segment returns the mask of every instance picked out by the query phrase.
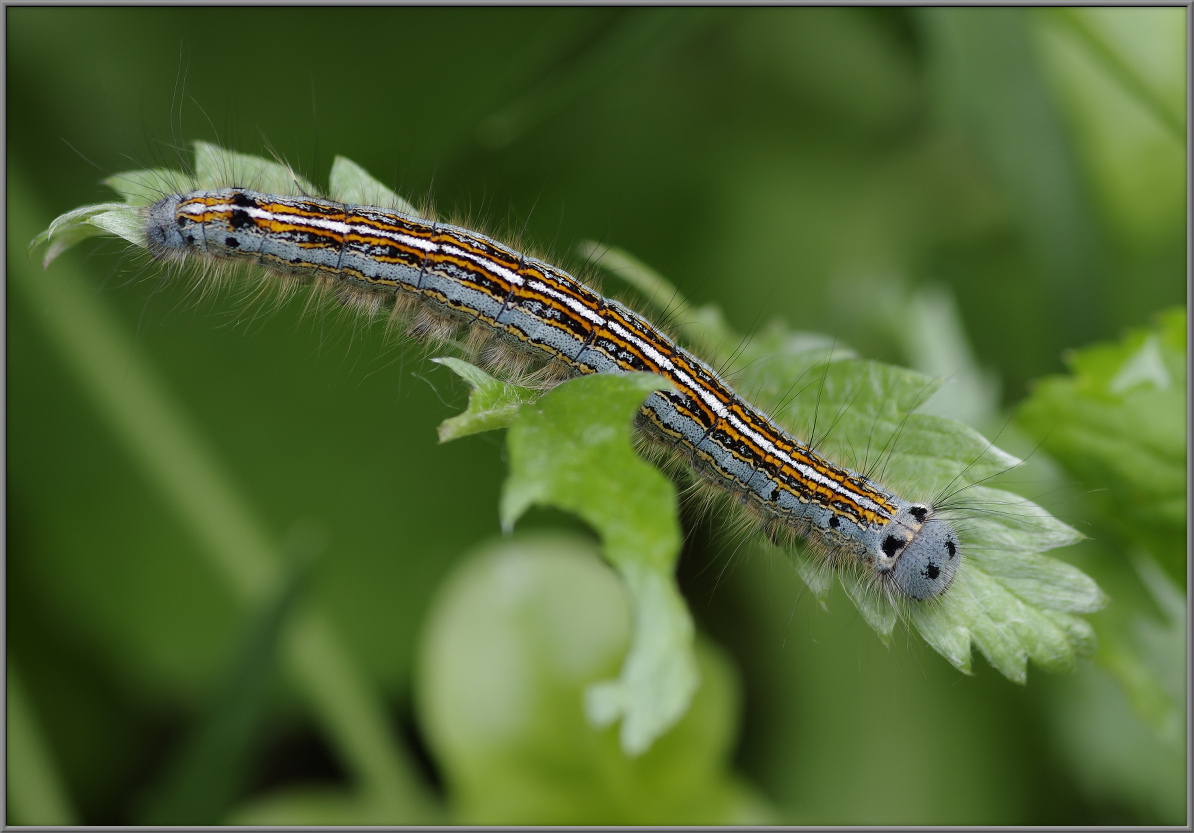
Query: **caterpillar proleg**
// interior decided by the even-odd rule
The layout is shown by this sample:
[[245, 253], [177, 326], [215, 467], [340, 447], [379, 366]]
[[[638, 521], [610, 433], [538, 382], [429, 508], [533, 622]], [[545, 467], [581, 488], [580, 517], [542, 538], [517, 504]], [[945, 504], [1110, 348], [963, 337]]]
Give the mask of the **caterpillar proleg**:
[[[106, 232], [124, 237], [164, 264], [239, 265], [271, 274], [285, 286], [311, 284], [354, 306], [404, 322], [413, 336], [445, 342], [463, 330], [472, 356], [499, 370], [542, 364], [535, 378], [543, 388], [570, 376], [648, 372], [664, 378], [670, 385], [647, 396], [636, 420], [649, 444], [684, 462], [698, 478], [749, 509], [770, 539], [783, 545], [797, 538], [811, 542], [822, 564], [859, 576], [862, 590], [905, 613], [935, 649], [966, 670], [972, 638], [1007, 675], [1020, 678], [1025, 658], [1061, 665], [1089, 646], [1089, 626], [1069, 613], [1087, 612], [1102, 603], [1096, 587], [1076, 570], [1035, 553], [1076, 540], [1074, 532], [1029, 502], [1017, 505], [1020, 527], [974, 535], [988, 519], [946, 517], [940, 504], [905, 497], [868, 474], [843, 464], [786, 430], [779, 420], [746, 401], [718, 372], [640, 314], [548, 262], [469, 229], [425, 217], [346, 160], [338, 158], [331, 172], [331, 198], [313, 196], [315, 189], [287, 169], [283, 177], [264, 159], [248, 164], [249, 174], [228, 178], [229, 159], [252, 161], [200, 144], [196, 177], [161, 171], [136, 172], [107, 180], [127, 201], [83, 208], [61, 216], [38, 240], [49, 243], [48, 260], [82, 237]], [[984, 619], [983, 600], [992, 598], [1010, 607], [1009, 622], [1032, 621], [1032, 628], [1004, 629]], [[889, 632], [892, 622], [868, 613], [868, 620]], [[972, 431], [965, 450], [948, 451], [961, 459], [974, 448]]]

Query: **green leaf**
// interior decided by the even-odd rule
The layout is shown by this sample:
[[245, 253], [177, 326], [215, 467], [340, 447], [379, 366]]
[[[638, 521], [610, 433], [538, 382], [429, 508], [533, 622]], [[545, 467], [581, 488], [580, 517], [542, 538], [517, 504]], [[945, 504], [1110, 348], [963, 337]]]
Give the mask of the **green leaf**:
[[329, 189], [328, 193], [331, 198], [342, 202], [381, 207], [398, 211], [417, 218], [422, 216], [416, 208], [367, 172], [354, 162], [341, 156], [335, 156], [329, 176]]
[[1186, 573], [1187, 487], [1186, 310], [1178, 308], [1162, 314], [1154, 327], [1133, 331], [1117, 343], [1096, 345], [1076, 351], [1067, 358], [1072, 374], [1041, 380], [1019, 414], [1019, 424], [1073, 475], [1100, 505], [1099, 519], [1117, 532], [1123, 544], [1142, 545], [1153, 553], [1171, 576], [1184, 586]]
[[622, 718], [622, 744], [629, 753], [641, 753], [684, 714], [698, 681], [692, 653], [693, 624], [675, 583], [674, 570], [680, 544], [674, 486], [658, 471], [634, 453], [630, 432], [632, 421], [647, 394], [668, 384], [654, 375], [588, 376], [567, 382], [521, 410], [510, 431], [508, 443], [511, 470], [501, 499], [501, 519], [507, 530], [532, 505], [556, 507], [574, 513], [591, 525], [602, 538], [606, 558], [619, 570], [631, 594], [635, 613], [635, 630], [631, 648], [618, 679], [595, 686], [588, 695], [589, 716], [601, 725]]
[[195, 153], [195, 165], [194, 188], [203, 189], [223, 188], [232, 186], [255, 189], [267, 193], [317, 195], [320, 190], [299, 175], [289, 166], [277, 161], [227, 150], [206, 142], [198, 141], [194, 143]]
[[431, 360], [449, 368], [466, 380], [471, 388], [468, 407], [463, 413], [443, 421], [437, 430], [441, 443], [478, 433], [509, 427], [522, 405], [533, 401], [541, 395], [540, 391], [510, 384], [496, 379], [473, 365], [455, 357], [440, 357]]
[[[871, 475], [905, 498], [932, 501], [962, 530], [965, 563], [953, 588], [941, 599], [921, 605], [878, 596], [860, 575], [846, 570], [837, 575], [849, 598], [885, 642], [902, 618], [961, 671], [971, 672], [971, 647], [977, 647], [994, 667], [1016, 682], [1025, 682], [1028, 659], [1048, 670], [1069, 670], [1076, 658], [1092, 652], [1095, 636], [1089, 623], [1075, 615], [1098, 611], [1107, 600], [1096, 584], [1078, 569], [1039, 553], [1078, 542], [1082, 536], [1034, 503], [1005, 490], [974, 484], [1015, 468], [1020, 462], [957, 420], [915, 412], [937, 389], [939, 381], [913, 371], [855, 359], [823, 336], [794, 333], [775, 325], [740, 351], [745, 370], [734, 381], [760, 399], [786, 403], [772, 413], [800, 436], [813, 436], [819, 452]], [[575, 440], [588, 414], [584, 405], [559, 415], [566, 421], [580, 420], [563, 446], [544, 421], [518, 441], [511, 437], [511, 459], [525, 453], [536, 472], [532, 479], [513, 472], [503, 499], [503, 518], [508, 521], [535, 502], [571, 510], [601, 529], [580, 481], [601, 469], [605, 458]], [[594, 720], [610, 720], [629, 713], [635, 692], [650, 691], [649, 677], [659, 685], [670, 673], [645, 661], [669, 651], [667, 640], [680, 632], [664, 626], [649, 640], [650, 631], [643, 631], [643, 663], [628, 662], [618, 686], [594, 687], [588, 702]], [[634, 563], [650, 563], [650, 556], [620, 561], [609, 556], [641, 599], [656, 598], [661, 621], [679, 623], [679, 608], [670, 613], [661, 573], [637, 575]], [[819, 555], [800, 549], [791, 554], [801, 577], [824, 604], [832, 577]], [[626, 495], [614, 489], [602, 495], [610, 501]], [[618, 513], [606, 512], [606, 523], [613, 522]], [[550, 476], [543, 474], [554, 465], [562, 466]]]
[[515, 536], [481, 548], [458, 567], [435, 600], [421, 644], [416, 694], [421, 723], [447, 782], [459, 824], [541, 825], [754, 824], [774, 821], [764, 804], [731, 775], [728, 763], [740, 712], [736, 678], [725, 659], [709, 645], [698, 641], [694, 657], [702, 682], [687, 714], [639, 757], [626, 756], [612, 728], [595, 726], [585, 717], [585, 689], [616, 671], [633, 642], [634, 602], [624, 582], [602, 562], [592, 541], [570, 535]]
[[[48, 245], [42, 267], [47, 267], [58, 255], [87, 238], [107, 234], [120, 237], [140, 248], [146, 248], [145, 219], [140, 209], [152, 204], [165, 195], [194, 189], [195, 176], [178, 170], [156, 168], [120, 173], [106, 178], [103, 182], [124, 198], [124, 202], [105, 203], [78, 208], [56, 218], [47, 229], [36, 236], [29, 246]], [[197, 155], [207, 167], [217, 166], [225, 152], [204, 143], [197, 143]], [[256, 168], [263, 168], [275, 164], [258, 158]], [[236, 164], [225, 159], [230, 171]], [[243, 160], [257, 158], [232, 154]]]
[[[782, 403], [771, 413], [799, 437], [812, 437], [817, 452], [869, 475], [905, 499], [929, 501], [959, 527], [965, 561], [947, 594], [926, 604], [881, 598], [855, 572], [841, 571], [838, 579], [865, 619], [885, 641], [901, 617], [962, 672], [970, 673], [972, 644], [1007, 677], [1023, 683], [1029, 658], [1047, 670], [1065, 670], [1094, 647], [1091, 625], [1072, 614], [1097, 611], [1106, 601], [1096, 584], [1076, 568], [1038, 554], [1080, 540], [1080, 535], [1035, 504], [1013, 493], [979, 484], [1016, 466], [1020, 461], [997, 448], [971, 428], [953, 419], [915, 412], [937, 389], [939, 381], [910, 370], [856, 359], [821, 337], [809, 337], [774, 326], [751, 341], [742, 351], [743, 371], [735, 375], [736, 386], [761, 400]], [[827, 569], [818, 553], [801, 548], [792, 553], [799, 573], [820, 600], [827, 595]]]
[[43, 259], [43, 268], [47, 267], [63, 252], [89, 237], [112, 233], [106, 225], [93, 222], [98, 216], [114, 211], [126, 211], [135, 216], [136, 211], [120, 203], [105, 203], [75, 209], [55, 219], [47, 229], [36, 235], [30, 243], [30, 250], [41, 245], [46, 245], [47, 249]]
[[189, 191], [195, 189], [195, 180], [192, 174], [174, 169], [157, 168], [153, 169], [120, 173], [106, 178], [103, 183], [119, 193], [129, 205], [149, 206], [166, 195]]
[[[104, 234], [119, 236], [141, 248], [146, 248], [144, 218], [138, 209], [151, 205], [165, 195], [203, 188], [227, 187], [232, 184], [274, 193], [315, 195], [320, 193], [316, 187], [282, 163], [254, 155], [235, 153], [205, 142], [195, 142], [194, 172], [157, 168], [118, 173], [103, 180], [104, 184], [116, 191], [125, 201], [86, 206], [63, 214], [31, 242], [30, 247], [48, 245], [42, 266], [47, 266], [60, 254], [85, 239]], [[350, 160], [336, 156], [329, 179], [329, 195], [340, 201], [386, 207], [416, 217], [421, 216], [414, 207]]]
[[138, 247], [145, 248], [147, 244], [147, 240], [145, 232], [145, 220], [138, 211], [127, 208], [120, 208], [98, 213], [90, 217], [87, 222], [103, 231], [115, 236], [119, 236]]
[[1177, 736], [1186, 701], [1183, 686], [1172, 681], [1175, 662], [1185, 651], [1183, 619], [1187, 559], [1186, 310], [1177, 308], [1160, 315], [1155, 326], [1132, 331], [1118, 342], [1085, 347], [1066, 358], [1072, 373], [1040, 381], [1018, 416], [1021, 426], [1084, 488], [1095, 538], [1109, 551], [1100, 566], [1103, 580], [1116, 588], [1117, 604], [1095, 620], [1101, 645], [1096, 660], [1119, 682], [1131, 708], [1167, 743]]

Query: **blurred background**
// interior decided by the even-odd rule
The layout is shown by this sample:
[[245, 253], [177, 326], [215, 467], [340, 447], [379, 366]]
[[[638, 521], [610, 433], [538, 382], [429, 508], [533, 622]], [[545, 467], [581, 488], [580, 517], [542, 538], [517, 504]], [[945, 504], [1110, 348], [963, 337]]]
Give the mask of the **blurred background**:
[[[462, 760], [438, 749], [416, 698], [429, 614], [470, 552], [498, 534], [497, 505], [504, 470], [501, 434], [437, 445], [435, 426], [465, 405], [466, 388], [447, 371], [353, 323], [303, 314], [301, 301], [270, 312], [165, 281], [117, 242], [86, 243], [42, 273], [24, 246], [59, 213], [111, 198], [99, 181], [114, 172], [177, 163], [180, 146], [200, 138], [247, 153], [276, 153], [318, 184], [339, 153], [407, 196], [576, 266], [576, 244], [589, 238], [628, 250], [747, 334], [776, 317], [799, 329], [830, 334], [864, 355], [970, 381], [976, 427], [995, 435], [1038, 377], [1063, 372], [1065, 352], [1151, 323], [1162, 308], [1186, 303], [1186, 14], [1184, 9], [66, 9], [7, 9], [8, 269], [37, 269], [37, 281], [75, 287], [73, 302], [112, 325], [118, 373], [87, 376], [67, 344], [92, 337], [47, 295], [10, 290], [7, 309], [7, 530], [9, 823], [532, 821], [599, 819], [539, 808], [532, 788], [518, 818], [461, 806]], [[752, 795], [757, 818], [799, 824], [1185, 824], [1184, 565], [1168, 609], [1132, 575], [1116, 595], [1127, 556], [1098, 536], [1065, 553], [1144, 619], [1155, 661], [1129, 673], [1104, 656], [1061, 679], [1030, 671], [1027, 688], [1008, 682], [980, 660], [970, 678], [906, 635], [885, 647], [840, 595], [822, 612], [784, 563], [732, 556], [713, 519], [689, 513], [680, 584], [727, 678], [725, 770]], [[219, 482], [197, 502], [231, 501], [223, 524], [190, 517], [113, 413], [144, 414], [143, 377]], [[1065, 483], [1053, 512], [1073, 524], [1088, 520], [1081, 497], [1103, 483]], [[1153, 711], [1125, 692], [1124, 675], [1156, 674], [1162, 664], [1172, 677], [1155, 683]], [[957, 353], [918, 349], [926, 320], [956, 336]], [[233, 527], [257, 548], [241, 560], [218, 542]], [[580, 529], [571, 519], [543, 512], [526, 525]], [[622, 821], [668, 821], [629, 803]], [[186, 479], [183, 449], [171, 472]]]

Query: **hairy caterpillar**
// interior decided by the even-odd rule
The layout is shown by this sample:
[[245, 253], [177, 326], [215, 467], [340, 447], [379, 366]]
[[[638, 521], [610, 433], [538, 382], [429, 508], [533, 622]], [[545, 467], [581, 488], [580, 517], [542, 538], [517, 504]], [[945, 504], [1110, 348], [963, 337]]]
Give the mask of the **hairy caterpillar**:
[[573, 373], [656, 372], [677, 388], [650, 395], [638, 420], [654, 439], [677, 450], [701, 476], [729, 492], [761, 515], [773, 537], [785, 529], [814, 540], [833, 557], [853, 558], [872, 570], [876, 580], [917, 601], [936, 596], [948, 587], [962, 557], [956, 532], [927, 505], [902, 499], [865, 477], [818, 455], [736, 394], [715, 372], [623, 304], [603, 296], [565, 272], [469, 230], [378, 207], [265, 194], [239, 187], [168, 195], [145, 209], [145, 235], [151, 256], [166, 261], [197, 257], [250, 261], [270, 269], [338, 283], [365, 296], [367, 304], [391, 304], [398, 313], [419, 302], [428, 308], [416, 314], [415, 333], [428, 336], [460, 324], [487, 326], [517, 350], [537, 352]]
[[[942, 505], [906, 500], [861, 473], [826, 459], [741, 398], [718, 374], [641, 316], [552, 265], [464, 228], [429, 220], [352, 163], [338, 157], [331, 171], [331, 200], [308, 196], [317, 190], [283, 165], [198, 144], [195, 174], [151, 169], [108, 179], [127, 201], [77, 209], [59, 218], [37, 240], [49, 243], [47, 261], [83, 237], [105, 233], [120, 235], [166, 264], [200, 263], [205, 287], [225, 273], [220, 266], [246, 266], [269, 275], [284, 290], [309, 284], [352, 306], [405, 323], [410, 334], [428, 341], [452, 341], [483, 362], [514, 376], [537, 359], [542, 366], [531, 379], [544, 388], [570, 375], [651, 371], [668, 379], [673, 387], [650, 396], [639, 413], [644, 437], [673, 461], [683, 461], [716, 491], [747, 505], [773, 542], [802, 536], [823, 556], [815, 562], [855, 577], [846, 589], [881, 635], [891, 631], [897, 607], [935, 648], [961, 669], [968, 669], [971, 640], [1009, 676], [1022, 680], [1026, 658], [1061, 668], [1090, 646], [1089, 626], [1068, 613], [1087, 612], [1102, 604], [1096, 587], [1078, 571], [1036, 553], [1077, 540], [1075, 533], [1032, 503], [981, 485], [968, 487], [972, 500], [986, 509], [965, 516], [967, 566], [962, 570], [958, 527], [942, 516]], [[919, 448], [948, 464], [939, 489], [993, 447], [969, 428], [918, 415]], [[996, 471], [1016, 461], [995, 449]], [[870, 602], [850, 587], [879, 589]], [[1000, 619], [991, 616], [991, 599], [1000, 605]], [[1015, 505], [1013, 514], [992, 507]]]

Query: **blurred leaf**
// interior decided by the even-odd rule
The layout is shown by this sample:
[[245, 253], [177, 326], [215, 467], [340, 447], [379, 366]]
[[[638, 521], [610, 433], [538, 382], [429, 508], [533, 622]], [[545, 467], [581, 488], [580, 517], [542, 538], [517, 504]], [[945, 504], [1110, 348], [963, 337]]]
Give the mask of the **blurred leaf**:
[[[1045, 10], [1081, 39], [1089, 50], [1124, 87], [1153, 113], [1178, 141], [1184, 141], [1186, 134], [1183, 100], [1170, 95], [1156, 79], [1146, 77], [1139, 64], [1145, 55], [1132, 55], [1134, 42], [1156, 42], [1151, 39], [1147, 41], [1133, 37], [1137, 33], [1127, 20], [1128, 15], [1139, 20], [1141, 10], [1149, 18], [1172, 31], [1179, 29], [1182, 24], [1182, 16], [1179, 10], [1158, 14], [1148, 14], [1159, 10], [1097, 9], [1063, 8]], [[1155, 28], [1150, 34], [1157, 35]]]
[[558, 111], [598, 89], [601, 82], [635, 60], [654, 59], [705, 20], [709, 10], [680, 12], [672, 8], [642, 8], [634, 10], [622, 10], [617, 19], [596, 37], [583, 44], [569, 44], [554, 66], [544, 66], [539, 80], [526, 86], [516, 99], [480, 120], [476, 132], [478, 143], [490, 149], [504, 148], [555, 115]]
[[938, 8], [920, 10], [919, 19], [929, 47], [931, 75], [940, 109], [966, 132], [1006, 194], [1018, 229], [1036, 261], [1041, 280], [1048, 282], [1050, 308], [1058, 312], [1049, 319], [1056, 328], [1053, 338], [1057, 348], [1086, 342], [1103, 330], [1110, 317], [1107, 268], [1099, 231], [1069, 138], [1044, 81], [1030, 31], [1030, 11], [1016, 8]]
[[[1033, 12], [1039, 44], [1052, 85], [1064, 110], [1103, 218], [1133, 259], [1120, 268], [1137, 282], [1139, 272], [1158, 251], [1173, 252], [1171, 279], [1176, 282], [1184, 257], [1187, 153], [1185, 103], [1188, 72], [1186, 49], [1186, 9], [1133, 7], [1129, 8], [1040, 9]], [[1159, 304], [1155, 301], [1141, 307], [1149, 312]]]
[[1148, 595], [1152, 610], [1132, 609], [1120, 612], [1117, 618], [1101, 624], [1100, 631], [1105, 640], [1097, 659], [1123, 687], [1132, 707], [1153, 730], [1158, 738], [1170, 745], [1179, 745], [1185, 733], [1186, 679], [1185, 668], [1188, 662], [1186, 640], [1186, 600], [1181, 588], [1149, 558], [1140, 555], [1132, 563]]
[[1102, 531], [1110, 562], [1102, 567], [1107, 582], [1114, 582], [1117, 603], [1095, 620], [1101, 643], [1096, 659], [1122, 686], [1129, 705], [1163, 740], [1179, 736], [1185, 702], [1184, 673], [1174, 677], [1185, 658], [1184, 597], [1180, 594], [1187, 575], [1187, 315], [1184, 309], [1172, 309], [1159, 316], [1156, 325], [1128, 332], [1120, 341], [1083, 348], [1066, 357], [1072, 374], [1042, 379], [1018, 414], [1021, 426], [1086, 489], [1095, 528]]
[[1104, 673], [1087, 673], [1062, 682], [1052, 700], [1052, 731], [1062, 740], [1061, 749], [1076, 778], [1093, 801], [1104, 804], [1124, 803], [1153, 824], [1183, 825], [1186, 821], [1189, 781], [1187, 770], [1188, 650], [1187, 606], [1184, 591], [1148, 557], [1137, 557], [1132, 562], [1159, 617], [1135, 607], [1114, 604], [1115, 618], [1097, 617], [1101, 642], [1097, 659]]
[[5, 824], [65, 827], [76, 824], [70, 799], [45, 736], [40, 727], [37, 715], [25, 689], [22, 675], [10, 653], [6, 665], [6, 780], [7, 810]]
[[307, 533], [300, 531], [285, 579], [248, 620], [217, 689], [212, 704], [161, 775], [142, 815], [142, 823], [149, 826], [174, 825], [215, 825], [222, 820], [228, 808], [251, 779], [253, 764], [260, 751], [258, 741], [262, 733], [262, 722], [279, 659], [283, 631], [288, 622], [289, 613], [301, 593], [318, 543]]
[[948, 417], [973, 425], [989, 420], [998, 412], [1000, 383], [995, 373], [979, 366], [971, 347], [953, 295], [946, 286], [938, 284], [922, 285], [901, 302], [883, 308], [888, 313], [886, 323], [897, 343], [901, 343], [909, 365], [924, 374], [946, 380], [924, 406], [926, 412]]
[[889, 29], [901, 14], [893, 9], [864, 9], [833, 6], [811, 6], [794, 15], [790, 7], [757, 8], [742, 16], [741, 24], [726, 35], [736, 45], [750, 84], [764, 87], [788, 103], [800, 102], [825, 123], [819, 128], [842, 135], [841, 124], [864, 129], [872, 136], [894, 135], [909, 122], [919, 94], [914, 59]]
[[363, 826], [380, 827], [394, 824], [391, 809], [363, 794], [319, 784], [304, 784], [296, 787], [276, 791], [263, 797], [252, 799], [239, 807], [222, 821], [227, 824], [244, 827], [273, 827], [288, 828], [311, 827], [348, 827]]
[[674, 569], [680, 546], [675, 490], [667, 479], [635, 453], [631, 439], [631, 424], [645, 397], [668, 384], [656, 376], [634, 374], [621, 376], [601, 375], [576, 378], [521, 409], [507, 439], [511, 471], [503, 490], [500, 513], [506, 530], [532, 505], [557, 507], [580, 516], [602, 536], [606, 557], [619, 570], [634, 600], [635, 626], [632, 646], [618, 680], [596, 685], [589, 693], [588, 706], [591, 719], [603, 725], [622, 718], [622, 743], [628, 753], [641, 753], [684, 714], [698, 681], [692, 651], [693, 624], [675, 582]]
[[556, 535], [514, 538], [482, 548], [460, 566], [442, 588], [424, 634], [418, 680], [418, 706], [433, 752], [442, 766], [459, 823], [488, 825], [755, 824], [773, 821], [764, 803], [728, 772], [739, 708], [735, 677], [725, 660], [706, 643], [698, 642], [695, 656], [702, 682], [686, 715], [640, 756], [626, 756], [613, 730], [595, 727], [585, 716], [585, 689], [615, 671], [632, 642], [633, 600], [622, 581], [600, 561], [596, 547], [582, 538]]
[[[35, 273], [28, 263], [8, 259], [10, 285], [18, 289], [75, 379], [134, 462], [194, 536], [209, 567], [226, 584], [227, 592], [241, 604], [257, 602], [276, 584], [281, 568], [281, 557], [271, 535], [212, 450], [202, 440], [203, 435], [154, 372], [147, 358], [134, 348], [115, 316], [91, 293], [84, 291], [85, 280], [61, 267], [50, 281]], [[416, 821], [435, 818], [437, 808], [426, 794], [402, 748], [389, 740], [376, 691], [364, 680], [322, 612], [310, 612], [299, 620], [287, 645], [287, 662], [338, 751], [365, 789], [389, 804], [392, 818]], [[29, 208], [18, 217], [40, 216], [20, 176], [9, 177], [9, 198]], [[17, 219], [9, 233], [32, 238], [34, 232]]]
[[1187, 375], [1186, 310], [1174, 309], [1162, 314], [1154, 327], [1132, 331], [1117, 343], [1096, 345], [1073, 352], [1066, 358], [1072, 374], [1041, 380], [1019, 413], [1019, 423], [1086, 488], [1096, 491], [1092, 498], [1101, 505], [1100, 520], [1118, 532], [1125, 546], [1142, 545], [1152, 552], [1170, 575], [1184, 586], [1187, 554]]

